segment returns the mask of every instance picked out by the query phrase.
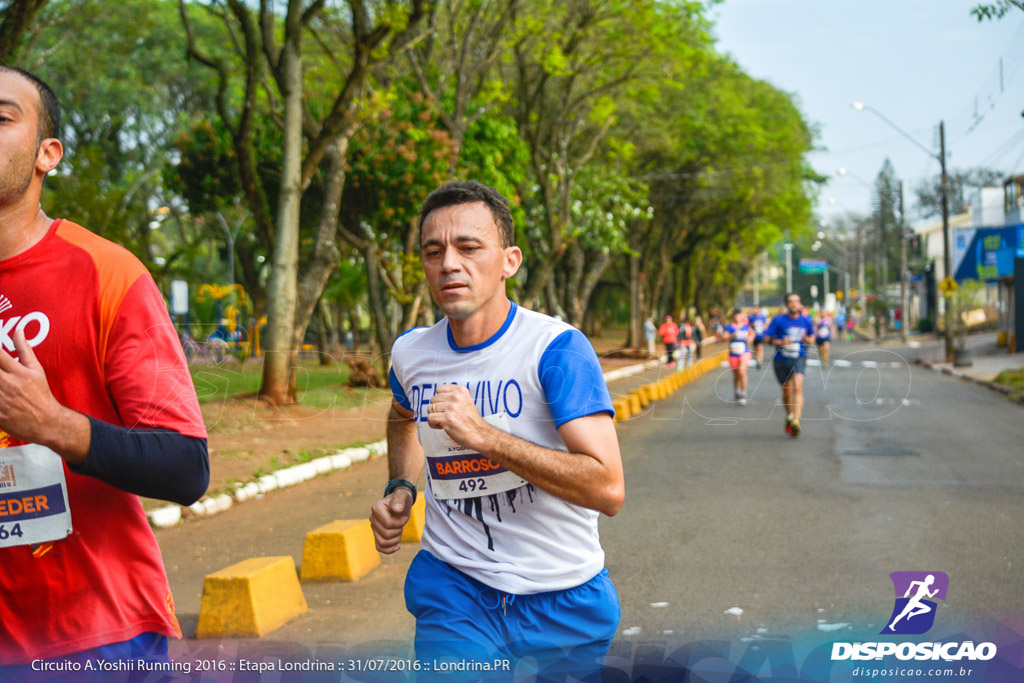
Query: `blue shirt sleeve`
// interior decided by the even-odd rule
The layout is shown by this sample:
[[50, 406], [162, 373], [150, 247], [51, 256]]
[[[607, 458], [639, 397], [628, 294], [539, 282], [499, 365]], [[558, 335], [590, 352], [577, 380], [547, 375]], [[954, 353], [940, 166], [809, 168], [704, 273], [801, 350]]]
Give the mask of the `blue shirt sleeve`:
[[413, 410], [411, 404], [392, 367], [389, 371], [389, 382], [395, 401], [401, 406], [410, 412]]
[[598, 358], [588, 340], [579, 330], [571, 329], [561, 334], [552, 341], [541, 356], [538, 373], [556, 428], [574, 419], [606, 411], [614, 417], [614, 411]]
[[781, 338], [785, 334], [780, 329], [779, 320], [778, 316], [772, 319], [765, 332], [764, 335], [773, 339]]

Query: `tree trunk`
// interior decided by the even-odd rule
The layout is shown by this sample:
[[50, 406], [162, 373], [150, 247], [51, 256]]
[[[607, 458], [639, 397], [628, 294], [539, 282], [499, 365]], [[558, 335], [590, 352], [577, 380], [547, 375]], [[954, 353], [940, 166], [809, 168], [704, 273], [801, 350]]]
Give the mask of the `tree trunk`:
[[629, 266], [629, 280], [628, 285], [630, 306], [628, 335], [626, 342], [626, 348], [636, 348], [641, 347], [643, 318], [642, 301], [642, 287], [639, 255], [632, 254], [627, 257]]
[[367, 278], [367, 290], [376, 343], [381, 354], [389, 353], [393, 342], [391, 320], [387, 310], [389, 303], [384, 286], [379, 275], [378, 250], [376, 243], [369, 242], [364, 251], [364, 256]]
[[566, 312], [559, 299], [557, 289], [557, 284], [554, 278], [549, 278], [545, 289], [547, 304], [547, 313], [553, 316], [560, 315], [564, 320], [566, 317]]
[[48, 0], [16, 0], [9, 4], [2, 14], [0, 24], [0, 64], [8, 65], [18, 65], [18, 54], [24, 34], [28, 32], [32, 25], [36, 16]]
[[331, 361], [331, 356], [328, 344], [327, 327], [323, 307], [319, 305], [314, 309], [314, 314], [316, 322], [318, 354], [320, 365], [325, 366], [330, 365]]
[[340, 200], [345, 180], [344, 162], [349, 140], [342, 136], [325, 152], [328, 167], [327, 172], [325, 194], [313, 256], [310, 262], [304, 265], [302, 276], [298, 284], [298, 301], [296, 306], [293, 343], [296, 347], [301, 344], [302, 337], [309, 324], [310, 318], [332, 273], [336, 268], [340, 260], [340, 255], [335, 241], [337, 232]]
[[[591, 298], [601, 278], [611, 263], [611, 254], [602, 250], [591, 262], [592, 264], [585, 276], [578, 291], [575, 295], [574, 307], [578, 309], [581, 321], [589, 308]], [[599, 333], [601, 327], [600, 320], [597, 318], [596, 329]]]
[[353, 353], [357, 353], [362, 342], [361, 337], [360, 323], [357, 309], [353, 307], [348, 310], [349, 322], [353, 338]]
[[268, 326], [265, 344], [266, 349], [262, 385], [258, 394], [274, 405], [281, 405], [294, 395], [289, 378], [293, 355], [299, 249], [299, 216], [301, 194], [302, 132], [302, 64], [300, 50], [301, 27], [296, 25], [301, 14], [302, 4], [300, 0], [289, 0], [288, 20], [282, 58], [284, 113], [283, 142], [283, 159], [271, 276], [268, 285]]

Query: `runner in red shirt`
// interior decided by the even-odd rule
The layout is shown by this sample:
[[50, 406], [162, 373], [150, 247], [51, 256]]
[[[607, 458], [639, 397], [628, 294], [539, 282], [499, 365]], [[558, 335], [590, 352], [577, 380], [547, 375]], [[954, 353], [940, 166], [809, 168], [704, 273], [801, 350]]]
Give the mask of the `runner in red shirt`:
[[201, 496], [209, 482], [206, 431], [183, 355], [158, 288], [142, 264], [127, 251], [68, 221], [48, 219], [38, 205], [43, 180], [62, 158], [59, 106], [50, 88], [29, 73], [0, 66], [0, 292], [0, 679], [30, 680], [33, 675], [30, 661], [55, 658], [167, 658], [167, 637], [181, 637], [160, 552], [137, 495], [189, 504]]
[[658, 330], [658, 334], [661, 338], [666, 348], [666, 362], [670, 368], [675, 367], [675, 355], [677, 347], [678, 336], [679, 330], [671, 315], [666, 315], [663, 323]]

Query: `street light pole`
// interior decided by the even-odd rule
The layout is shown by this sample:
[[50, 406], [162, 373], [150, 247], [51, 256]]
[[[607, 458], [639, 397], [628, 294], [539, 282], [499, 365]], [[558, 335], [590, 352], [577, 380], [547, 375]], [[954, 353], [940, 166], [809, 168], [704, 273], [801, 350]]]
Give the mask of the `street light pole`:
[[759, 289], [760, 269], [760, 254], [755, 260], [753, 272], [754, 272], [753, 291], [753, 304], [756, 309], [760, 307]]
[[792, 292], [792, 252], [794, 245], [791, 243], [785, 243], [783, 247], [786, 253], [786, 295]]

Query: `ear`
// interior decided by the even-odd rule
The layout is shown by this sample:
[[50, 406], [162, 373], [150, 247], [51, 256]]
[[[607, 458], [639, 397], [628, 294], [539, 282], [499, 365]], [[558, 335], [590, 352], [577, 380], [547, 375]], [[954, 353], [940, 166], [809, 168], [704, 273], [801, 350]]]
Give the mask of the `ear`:
[[56, 167], [62, 158], [63, 154], [63, 147], [61, 141], [55, 138], [45, 138], [40, 143], [35, 166], [35, 170], [41, 174], [46, 175]]
[[504, 279], [508, 279], [514, 276], [518, 271], [522, 263], [523, 257], [520, 247], [515, 246], [505, 248], [505, 261], [502, 274]]

